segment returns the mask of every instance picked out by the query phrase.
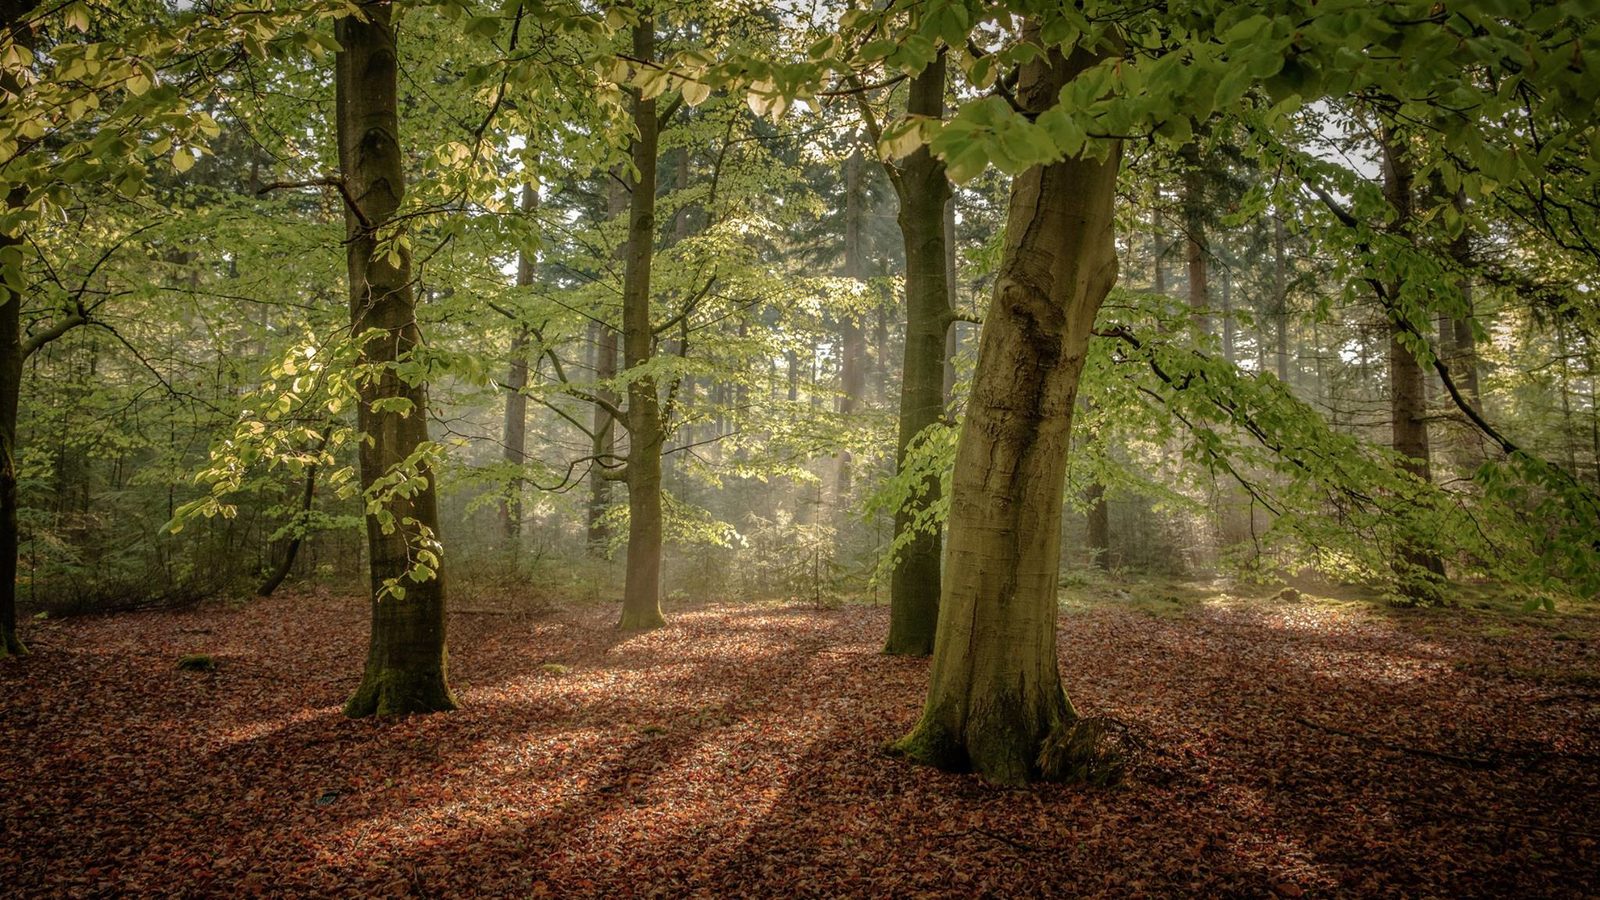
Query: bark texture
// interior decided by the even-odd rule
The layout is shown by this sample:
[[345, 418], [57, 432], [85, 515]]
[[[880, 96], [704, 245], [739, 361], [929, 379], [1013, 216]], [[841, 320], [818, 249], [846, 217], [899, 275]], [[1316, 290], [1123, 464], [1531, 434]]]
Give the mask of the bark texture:
[[[18, 512], [18, 486], [15, 462], [23, 362], [26, 355], [21, 320], [22, 294], [0, 277], [0, 658], [25, 655], [28, 651], [17, 634], [16, 589], [20, 535]], [[36, 4], [33, 0], [0, 0], [0, 27], [17, 46], [32, 47], [32, 31], [20, 25]], [[24, 242], [22, 233], [0, 232], [0, 254], [9, 255]], [[12, 76], [0, 76], [0, 105], [5, 103], [5, 97], [17, 95], [22, 88]], [[8, 209], [14, 209], [26, 202], [26, 187], [19, 186], [12, 189], [4, 200]]]
[[[637, 374], [628, 380], [627, 401], [629, 448], [626, 475], [629, 498], [629, 531], [623, 608], [619, 625], [625, 629], [649, 629], [666, 624], [660, 606], [663, 527], [662, 498], [662, 453], [665, 437], [655, 377]], [[651, 271], [654, 247], [659, 129], [655, 99], [646, 99], [634, 91], [634, 120], [638, 134], [632, 145], [632, 162], [638, 174], [631, 184], [631, 202], [623, 298], [623, 350], [625, 367], [632, 370], [648, 363], [653, 355], [653, 332], [650, 313]], [[645, 16], [633, 30], [633, 51], [637, 59], [652, 60], [655, 42], [653, 17]]]
[[[916, 436], [940, 421], [944, 405], [945, 336], [951, 322], [945, 243], [944, 208], [951, 192], [944, 165], [923, 146], [905, 159], [893, 181], [900, 201], [898, 218], [905, 249], [906, 326], [897, 440], [897, 467], [903, 468]], [[891, 578], [891, 621], [884, 652], [926, 657], [933, 649], [941, 595], [941, 539], [939, 533], [919, 532], [899, 554]], [[907, 113], [937, 118], [943, 115], [945, 62], [942, 54], [911, 82]], [[921, 512], [939, 500], [941, 488], [937, 478], [926, 479], [918, 496], [895, 513], [896, 534], [906, 533]]]
[[[955, 462], [946, 573], [928, 696], [920, 722], [895, 747], [911, 758], [951, 769], [976, 771], [992, 781], [1009, 784], [1063, 776], [1074, 764], [1055, 749], [1073, 746], [1078, 718], [1061, 685], [1056, 650], [1057, 592], [1061, 506], [1075, 398], [1094, 319], [1117, 274], [1113, 236], [1113, 206], [1121, 144], [1111, 144], [1107, 159], [1075, 158], [1025, 171], [1013, 181], [1003, 255], [991, 307], [983, 325], [974, 384]], [[1018, 97], [1032, 111], [1054, 104], [1061, 87], [1098, 57], [1079, 49], [1068, 60], [1055, 51], [1023, 67]]]
[[[346, 16], [335, 25], [340, 47], [336, 67], [338, 139], [342, 175], [355, 207], [347, 209], [347, 260], [352, 334], [371, 336], [362, 342], [360, 361], [368, 376], [361, 387], [359, 462], [363, 489], [369, 489], [428, 442], [426, 386], [401, 379], [394, 364], [408, 357], [419, 343], [409, 251], [376, 253], [382, 229], [394, 216], [404, 196], [404, 162], [399, 142], [395, 40], [388, 3], [366, 6], [366, 21]], [[383, 503], [394, 524], [386, 531], [377, 515], [366, 516], [372, 597], [372, 619], [369, 651], [361, 684], [344, 708], [350, 717], [434, 712], [456, 707], [446, 679], [445, 583], [442, 561], [433, 577], [416, 583], [407, 576], [418, 548], [440, 548], [435, 480], [431, 469], [424, 464], [416, 474], [425, 482], [412, 496], [392, 496]], [[394, 399], [409, 400], [409, 410], [373, 409], [377, 402]], [[404, 586], [404, 597], [383, 594], [384, 584], [396, 581]]]

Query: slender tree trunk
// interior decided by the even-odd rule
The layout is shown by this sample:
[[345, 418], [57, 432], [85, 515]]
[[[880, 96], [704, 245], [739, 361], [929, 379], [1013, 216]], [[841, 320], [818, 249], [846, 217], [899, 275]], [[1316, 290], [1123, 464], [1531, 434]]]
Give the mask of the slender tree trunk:
[[1210, 333], [1208, 266], [1208, 249], [1206, 236], [1204, 174], [1201, 168], [1198, 148], [1193, 143], [1184, 147], [1181, 155], [1185, 163], [1183, 183], [1184, 189], [1183, 203], [1188, 291], [1188, 302], [1197, 336], [1202, 337]]
[[1236, 330], [1232, 306], [1232, 273], [1230, 269], [1224, 268], [1222, 274], [1222, 288], [1221, 311], [1223, 330], [1223, 351], [1225, 361], [1231, 364], [1237, 363]]
[[[611, 532], [605, 518], [611, 499], [611, 481], [607, 476], [608, 468], [597, 464], [590, 469], [586, 541], [587, 552], [593, 559], [606, 556]], [[589, 339], [595, 355], [594, 373], [596, 381], [605, 384], [616, 377], [619, 343], [617, 331], [605, 323], [591, 323], [589, 330]], [[615, 451], [615, 435], [616, 423], [610, 412], [598, 403], [593, 410], [591, 454], [597, 458], [610, 457]], [[607, 180], [607, 219], [612, 220], [629, 212], [629, 197], [618, 170]], [[619, 399], [616, 392], [608, 387], [596, 387], [595, 392], [598, 398], [615, 405]], [[616, 250], [616, 255], [626, 263], [629, 243], [625, 239]]]
[[[257, 589], [257, 596], [268, 597], [278, 588], [291, 572], [304, 540], [305, 532], [310, 523], [310, 515], [315, 497], [316, 477], [319, 466], [316, 461], [307, 466], [302, 492], [299, 516], [299, 529], [291, 535], [281, 559], [275, 568]], [[315, 452], [319, 457], [326, 448], [331, 435], [331, 426], [323, 431]]]
[[1087, 543], [1091, 558], [1090, 563], [1106, 571], [1111, 570], [1109, 509], [1105, 497], [1105, 486], [1098, 482], [1093, 482], [1085, 491], [1088, 507], [1086, 519], [1087, 529]]
[[1165, 229], [1165, 216], [1162, 204], [1161, 189], [1159, 183], [1155, 186], [1152, 231], [1153, 248], [1152, 255], [1152, 285], [1154, 293], [1161, 297], [1167, 294], [1165, 266], [1165, 257], [1168, 250]]
[[[950, 307], [953, 312], [960, 305], [956, 228], [956, 198], [953, 193], [945, 203], [943, 220], [946, 280]], [[954, 394], [957, 375], [954, 359], [959, 351], [961, 335], [961, 324], [953, 319], [946, 330], [944, 354], [943, 388], [944, 400], [947, 409], [953, 407], [955, 400]]]
[[[22, 294], [11, 285], [23, 283], [21, 271], [7, 273], [9, 251], [25, 242], [21, 233], [0, 230], [0, 659], [28, 653], [17, 632], [16, 589], [20, 543], [18, 483], [16, 470], [17, 434], [24, 352], [21, 318]], [[15, 45], [31, 49], [34, 43], [31, 29], [22, 26], [22, 21], [36, 6], [35, 0], [0, 0], [0, 29]], [[24, 90], [15, 77], [8, 73], [0, 76], [0, 109]], [[24, 205], [28, 189], [18, 185], [4, 198], [8, 211]]]
[[[506, 385], [507, 393], [503, 435], [503, 457], [508, 466], [521, 467], [526, 461], [527, 417], [527, 398], [524, 392], [528, 383], [529, 365], [527, 354], [532, 338], [526, 324], [518, 323], [510, 350], [510, 359]], [[502, 535], [508, 549], [514, 552], [519, 549], [523, 514], [524, 480], [517, 475], [508, 486], [508, 493], [500, 507]], [[517, 287], [526, 290], [533, 287], [536, 261], [530, 253], [523, 251], [518, 254]], [[538, 195], [531, 183], [524, 186], [521, 201], [522, 213], [532, 215], [537, 209]]]
[[[399, 143], [396, 46], [389, 4], [365, 6], [367, 20], [345, 17], [335, 25], [340, 47], [336, 69], [338, 140], [343, 179], [356, 208], [347, 210], [347, 258], [353, 335], [362, 340], [359, 362], [364, 373], [359, 408], [361, 482], [370, 491], [428, 442], [426, 389], [400, 377], [394, 364], [407, 358], [421, 341], [416, 320], [409, 249], [397, 244], [388, 252], [377, 252], [379, 237], [400, 206], [405, 188], [404, 162]], [[361, 684], [344, 709], [350, 717], [432, 712], [456, 707], [446, 681], [445, 589], [434, 473], [425, 463], [417, 467], [415, 494], [385, 497], [378, 512], [366, 515], [372, 598], [371, 643]], [[431, 561], [432, 576], [419, 582], [411, 579], [414, 564]], [[392, 401], [404, 400], [406, 409], [395, 409]]]
[[[1061, 498], [1070, 446], [1070, 428], [1081, 371], [1096, 314], [1116, 278], [1113, 207], [1121, 144], [1112, 144], [1107, 159], [1074, 158], [1026, 170], [1013, 181], [1003, 254], [990, 310], [983, 325], [973, 387], [957, 450], [949, 524], [948, 564], [927, 702], [918, 725], [896, 747], [911, 758], [948, 768], [977, 771], [994, 782], [1009, 783], [1064, 776], [1075, 761], [1067, 746], [1078, 718], [1059, 681], [1056, 638]], [[1027, 109], [1040, 111], [1055, 103], [1062, 86], [1099, 58], [1080, 48], [1068, 61], [1054, 50], [1024, 66], [1016, 94]], [[1036, 25], [1024, 31], [1037, 38]]]
[[1288, 300], [1286, 246], [1286, 232], [1281, 215], [1275, 214], [1273, 220], [1273, 289], [1274, 293], [1273, 324], [1275, 332], [1276, 356], [1276, 371], [1280, 381], [1292, 387], [1289, 374], [1288, 329]]
[[[626, 471], [629, 500], [629, 529], [625, 589], [620, 627], [627, 629], [648, 629], [666, 624], [659, 605], [663, 534], [662, 489], [662, 452], [665, 437], [655, 377], [648, 375], [635, 375], [628, 380], [628, 419], [629, 451]], [[625, 367], [630, 370], [647, 365], [653, 356], [653, 332], [650, 311], [651, 270], [654, 248], [659, 125], [655, 99], [645, 99], [634, 90], [634, 119], [638, 135], [632, 144], [632, 161], [637, 174], [631, 185], [631, 202], [623, 301], [623, 347]], [[655, 46], [654, 18], [647, 15], [633, 29], [633, 50], [637, 59], [652, 60]]]
[[[865, 386], [866, 335], [859, 315], [852, 310], [844, 315], [840, 323], [841, 375], [840, 396], [837, 409], [841, 416], [848, 417], [858, 408]], [[865, 213], [862, 178], [863, 158], [858, 147], [847, 160], [845, 168], [845, 277], [859, 283], [865, 280], [865, 268], [862, 246], [862, 220]], [[838, 455], [835, 484], [835, 502], [842, 510], [851, 489], [851, 455], [847, 449]]]
[[[1431, 481], [1430, 451], [1426, 417], [1425, 379], [1422, 366], [1404, 343], [1404, 328], [1395, 318], [1401, 312], [1392, 309], [1389, 314], [1388, 372], [1390, 383], [1392, 434], [1392, 447], [1407, 460], [1405, 468], [1423, 482]], [[1385, 195], [1396, 212], [1395, 229], [1409, 236], [1413, 221], [1413, 171], [1411, 163], [1393, 131], [1385, 128], [1383, 144], [1383, 171]], [[1444, 574], [1443, 562], [1435, 555], [1416, 547], [1402, 547], [1399, 554], [1406, 565], [1402, 574], [1402, 586], [1417, 599], [1429, 599], [1430, 589], [1425, 582], [1411, 576], [1411, 570], [1419, 569], [1441, 578]], [[1398, 293], [1399, 285], [1389, 287], [1391, 294]]]
[[[897, 442], [897, 467], [903, 469], [915, 440], [940, 421], [944, 405], [944, 357], [946, 332], [951, 323], [944, 228], [944, 206], [951, 193], [944, 166], [924, 145], [907, 158], [894, 181], [899, 195], [899, 223], [905, 247], [907, 315]], [[924, 656], [933, 650], [941, 593], [941, 536], [923, 529], [900, 551], [891, 578], [890, 627], [884, 651], [893, 654]], [[945, 58], [942, 53], [912, 81], [907, 109], [910, 115], [942, 117], [944, 101]], [[895, 512], [896, 534], [911, 532], [920, 513], [939, 501], [941, 487], [938, 477], [928, 477], [916, 497]]]
[[[1470, 233], [1464, 228], [1462, 233], [1451, 241], [1449, 249], [1451, 257], [1463, 270], [1460, 286], [1464, 309], [1461, 316], [1447, 316], [1441, 328], [1448, 351], [1446, 362], [1451, 369], [1452, 377], [1466, 400], [1475, 407], [1481, 403], [1476, 342], [1473, 327], [1473, 296], [1471, 278], [1465, 273], [1472, 264]], [[1454, 206], [1464, 219], [1466, 214], [1464, 193], [1458, 191], [1453, 200]]]

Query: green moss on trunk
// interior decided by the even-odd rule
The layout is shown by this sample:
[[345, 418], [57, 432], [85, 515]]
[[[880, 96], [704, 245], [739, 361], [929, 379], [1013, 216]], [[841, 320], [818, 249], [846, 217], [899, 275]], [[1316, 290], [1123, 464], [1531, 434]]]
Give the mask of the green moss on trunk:
[[371, 716], [389, 716], [448, 711], [459, 707], [448, 687], [443, 668], [419, 669], [411, 667], [394, 667], [368, 671], [356, 693], [345, 703], [344, 714], [352, 718]]

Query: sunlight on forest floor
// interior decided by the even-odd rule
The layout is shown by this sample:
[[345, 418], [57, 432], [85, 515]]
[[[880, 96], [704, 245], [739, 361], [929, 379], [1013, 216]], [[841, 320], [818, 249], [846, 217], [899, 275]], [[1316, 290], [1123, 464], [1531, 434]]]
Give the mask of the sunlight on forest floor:
[[[35, 623], [33, 656], [0, 668], [0, 813], [17, 839], [0, 843], [0, 881], [19, 894], [180, 892], [579, 895], [708, 893], [840, 894], [1359, 893], [1543, 895], [1600, 891], [1593, 821], [1600, 816], [1600, 690], [1593, 680], [1600, 629], [1590, 611], [1509, 615], [1468, 610], [1392, 611], [1361, 599], [1305, 594], [1289, 601], [1264, 588], [1129, 579], [1064, 588], [1061, 647], [1065, 683], [1082, 711], [1126, 721], [1152, 748], [1127, 785], [1109, 790], [1050, 785], [1019, 792], [887, 759], [879, 747], [908, 728], [918, 714], [928, 664], [879, 654], [888, 610], [877, 606], [693, 605], [669, 610], [669, 628], [636, 636], [616, 633], [610, 606], [583, 605], [527, 614], [482, 608], [451, 620], [456, 713], [380, 723], [347, 721], [339, 713], [365, 633], [364, 600], [319, 592], [232, 607]], [[178, 655], [204, 651], [218, 660], [215, 674], [177, 671]]]

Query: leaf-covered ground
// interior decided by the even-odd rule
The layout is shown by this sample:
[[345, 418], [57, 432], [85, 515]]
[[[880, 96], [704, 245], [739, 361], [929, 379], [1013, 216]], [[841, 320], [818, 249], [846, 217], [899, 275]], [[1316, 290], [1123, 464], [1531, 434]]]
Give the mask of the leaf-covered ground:
[[[878, 654], [887, 614], [883, 607], [703, 606], [673, 610], [669, 629], [630, 637], [613, 631], [611, 609], [561, 610], [542, 616], [457, 614], [450, 625], [460, 713], [388, 722], [347, 722], [337, 708], [352, 688], [365, 643], [365, 606], [355, 598], [304, 595], [228, 608], [32, 624], [33, 657], [0, 664], [0, 890], [12, 895], [388, 894], [398, 896], [906, 895], [1155, 895], [1592, 896], [1600, 892], [1600, 632], [1593, 618], [1380, 613], [1360, 604], [1215, 600], [1167, 610], [1113, 601], [1067, 607], [1062, 619], [1063, 671], [1079, 708], [1127, 721], [1153, 748], [1128, 785], [1113, 790], [1058, 786], [1013, 791], [885, 758], [878, 749], [915, 720], [927, 664]], [[215, 673], [179, 672], [177, 657], [200, 650], [216, 657]]]

